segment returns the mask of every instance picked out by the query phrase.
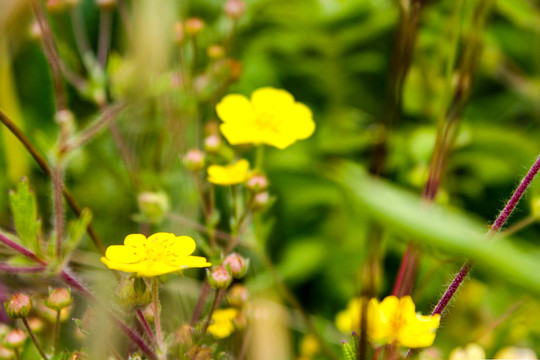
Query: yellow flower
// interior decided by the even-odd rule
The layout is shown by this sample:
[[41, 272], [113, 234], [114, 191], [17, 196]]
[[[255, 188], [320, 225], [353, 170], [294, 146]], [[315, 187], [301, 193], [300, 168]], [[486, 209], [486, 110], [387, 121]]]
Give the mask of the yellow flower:
[[204, 257], [195, 256], [191, 256], [196, 247], [195, 242], [191, 237], [185, 236], [176, 236], [171, 233], [156, 233], [147, 238], [141, 234], [132, 234], [127, 236], [124, 241], [124, 245], [114, 245], [107, 248], [105, 256], [100, 259], [108, 268], [128, 272], [136, 272], [137, 276], [152, 277], [189, 268], [199, 268], [211, 266]]
[[210, 334], [219, 339], [228, 337], [234, 330], [234, 320], [237, 316], [238, 312], [235, 308], [228, 308], [226, 309], [218, 309], [213, 313], [212, 318], [213, 323], [207, 329]]
[[[440, 322], [440, 315], [430, 316], [423, 316], [415, 313], [415, 306], [410, 296], [406, 296], [400, 299], [394, 296], [388, 296], [380, 303], [375, 299], [371, 299], [367, 305], [368, 315], [368, 335], [371, 341], [376, 343], [389, 344], [396, 343], [403, 346], [413, 348], [430, 346], [433, 342], [435, 337], [435, 331], [438, 327]], [[360, 317], [362, 306], [362, 302], [367, 300], [355, 299], [350, 302], [347, 309], [339, 313], [336, 318], [336, 325], [341, 332], [359, 331], [360, 326]]]
[[307, 106], [299, 102], [295, 102], [294, 97], [286, 91], [268, 87], [264, 87], [253, 92], [250, 100], [245, 96], [238, 94], [231, 94], [224, 97], [216, 107], [217, 114], [223, 123], [220, 127], [222, 133], [232, 145], [243, 144], [267, 144], [282, 149], [286, 148], [298, 140], [305, 139], [312, 135], [315, 129], [315, 124], [312, 118], [312, 112]]
[[222, 185], [230, 185], [239, 184], [244, 182], [248, 180], [249, 176], [249, 162], [244, 159], [240, 159], [234, 165], [227, 166], [212, 165], [208, 167], [208, 181], [215, 184]]

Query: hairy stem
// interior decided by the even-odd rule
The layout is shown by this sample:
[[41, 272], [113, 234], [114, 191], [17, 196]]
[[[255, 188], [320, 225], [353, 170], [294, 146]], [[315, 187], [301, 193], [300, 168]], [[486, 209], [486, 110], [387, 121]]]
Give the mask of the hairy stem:
[[167, 358], [166, 357], [165, 350], [163, 347], [163, 337], [162, 333], [160, 317], [159, 296], [159, 281], [157, 277], [153, 277], [152, 280], [152, 301], [154, 316], [155, 327], [158, 349], [158, 353], [162, 354], [163, 359]]
[[43, 265], [47, 265], [47, 264], [43, 259], [39, 258], [36, 254], [22, 246], [13, 241], [2, 234], [0, 232], [0, 242], [4, 243], [6, 245], [22, 255], [31, 259], [38, 263]]
[[148, 323], [145, 318], [144, 315], [140, 309], [137, 309], [136, 311], [138, 318], [149, 337], [151, 339], [150, 340], [154, 346], [157, 344], [156, 339], [153, 332], [152, 331], [149, 324]]

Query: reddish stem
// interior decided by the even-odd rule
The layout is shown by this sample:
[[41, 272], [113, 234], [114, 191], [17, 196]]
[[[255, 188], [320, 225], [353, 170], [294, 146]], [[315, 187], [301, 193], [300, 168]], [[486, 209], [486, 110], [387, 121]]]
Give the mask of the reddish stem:
[[4, 243], [4, 244], [13, 249], [22, 255], [27, 257], [43, 265], [46, 265], [46, 262], [38, 257], [36, 254], [22, 246], [11, 240], [2, 234], [0, 234], [0, 242]]

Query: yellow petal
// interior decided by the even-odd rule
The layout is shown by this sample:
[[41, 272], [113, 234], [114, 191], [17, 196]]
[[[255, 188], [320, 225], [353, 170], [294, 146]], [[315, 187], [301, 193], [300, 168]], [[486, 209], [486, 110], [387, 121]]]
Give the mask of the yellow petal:
[[256, 113], [258, 114], [266, 112], [269, 113], [276, 113], [276, 110], [281, 112], [290, 107], [294, 105], [294, 98], [291, 94], [284, 90], [272, 88], [273, 87], [266, 87], [255, 90], [252, 94], [250, 98]]
[[400, 329], [397, 340], [398, 342], [404, 346], [415, 348], [420, 347], [426, 347], [432, 345], [435, 338], [435, 331], [438, 327], [440, 323], [440, 315], [437, 314], [433, 316], [418, 316], [414, 321], [409, 323]]
[[189, 256], [184, 260], [184, 264], [181, 268], [200, 268], [207, 267], [211, 266], [211, 262], [210, 264], [206, 259], [207, 258], [196, 256]]
[[115, 262], [120, 262], [129, 264], [130, 263], [135, 263], [140, 261], [141, 255], [135, 250], [129, 247], [121, 245], [114, 245], [108, 247], [106, 251], [105, 256], [108, 260]]
[[145, 243], [146, 239], [145, 235], [139, 234], [129, 234], [124, 240], [124, 245], [138, 247]]
[[221, 124], [220, 129], [222, 133], [227, 140], [231, 145], [246, 144], [252, 143], [256, 144], [261, 143], [262, 137], [260, 129], [253, 123], [242, 124], [242, 123], [232, 123], [225, 123]]
[[194, 239], [188, 236], [179, 236], [174, 238], [172, 245], [171, 251], [175, 253], [177, 256], [181, 256], [183, 257], [187, 256], [191, 254], [195, 251], [196, 245]]
[[220, 119], [225, 123], [237, 123], [244, 124], [248, 122], [253, 121], [255, 115], [253, 107], [249, 100], [245, 96], [237, 94], [231, 94], [224, 97], [221, 102], [216, 105], [216, 111]]
[[280, 124], [277, 130], [281, 134], [292, 137], [295, 141], [301, 139], [305, 139], [312, 135], [315, 129], [315, 125], [311, 110], [305, 105], [301, 103], [295, 103], [287, 112], [280, 115]]
[[102, 257], [101, 260], [109, 269], [117, 270], [130, 273], [131, 272], [137, 272], [141, 267], [141, 263], [133, 263], [129, 264], [110, 260], [105, 257]]

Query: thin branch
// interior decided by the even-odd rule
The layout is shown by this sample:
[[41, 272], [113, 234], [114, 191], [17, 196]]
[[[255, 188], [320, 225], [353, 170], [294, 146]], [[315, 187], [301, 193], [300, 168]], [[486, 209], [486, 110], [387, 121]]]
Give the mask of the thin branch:
[[0, 263], [0, 270], [1, 272], [12, 273], [38, 273], [43, 271], [47, 268], [46, 267], [42, 265], [36, 266], [32, 266], [22, 267], [14, 266], [4, 263]]
[[6, 245], [16, 251], [22, 255], [31, 259], [40, 264], [45, 265], [46, 265], [46, 263], [43, 259], [39, 258], [36, 254], [22, 246], [13, 241], [2, 234], [0, 232], [0, 242], [4, 243]]
[[[52, 171], [50, 167], [43, 157], [17, 126], [0, 110], [0, 120], [22, 144], [23, 144], [30, 154], [38, 164], [44, 173], [50, 177], [52, 176]], [[67, 188], [63, 184], [63, 194], [68, 204], [78, 218], [81, 214], [82, 210]], [[105, 247], [90, 223], [87, 228], [87, 232], [95, 246], [103, 256], [105, 253]]]

